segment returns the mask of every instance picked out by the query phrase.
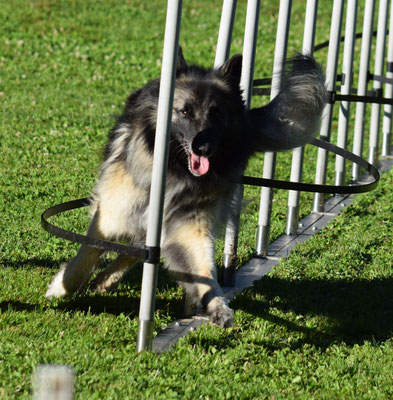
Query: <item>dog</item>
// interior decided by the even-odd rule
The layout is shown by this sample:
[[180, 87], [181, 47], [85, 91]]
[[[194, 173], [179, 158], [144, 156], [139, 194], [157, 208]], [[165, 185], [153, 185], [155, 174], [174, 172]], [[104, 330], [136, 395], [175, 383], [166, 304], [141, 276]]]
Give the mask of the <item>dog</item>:
[[[225, 328], [233, 324], [233, 312], [228, 306], [216, 278], [214, 247], [214, 238], [217, 228], [228, 217], [235, 184], [243, 174], [250, 157], [256, 152], [285, 150], [304, 145], [313, 139], [319, 128], [321, 116], [327, 96], [321, 69], [311, 56], [298, 54], [286, 64], [279, 94], [266, 106], [246, 111], [240, 85], [242, 55], [235, 55], [218, 69], [207, 69], [187, 64], [180, 49], [178, 58], [173, 105], [168, 168], [163, 216], [161, 251], [166, 267], [183, 288], [195, 306], [203, 308], [212, 323]], [[87, 235], [96, 237], [144, 244], [148, 211], [159, 89], [159, 79], [152, 81], [129, 96], [123, 112], [110, 132], [99, 177], [92, 198], [92, 219]], [[77, 292], [88, 283], [100, 261], [103, 250], [82, 246], [76, 256], [63, 266], [50, 284], [46, 294], [47, 298], [69, 296]], [[140, 260], [131, 256], [120, 255], [92, 281], [91, 287], [98, 292], [113, 291], [131, 267]]]

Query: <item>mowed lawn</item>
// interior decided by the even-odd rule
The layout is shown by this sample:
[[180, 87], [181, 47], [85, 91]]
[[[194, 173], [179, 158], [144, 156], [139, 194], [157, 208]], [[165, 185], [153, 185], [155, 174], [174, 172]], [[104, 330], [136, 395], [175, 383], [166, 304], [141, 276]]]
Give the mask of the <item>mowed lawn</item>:
[[[66, 364], [75, 369], [75, 399], [129, 399], [133, 398], [182, 399], [393, 399], [393, 280], [391, 250], [393, 243], [393, 173], [385, 173], [376, 191], [361, 196], [326, 228], [298, 247], [268, 275], [233, 300], [235, 327], [224, 330], [207, 324], [182, 340], [167, 354], [135, 353], [141, 269], [136, 267], [116, 293], [100, 296], [87, 291], [70, 299], [47, 301], [43, 297], [48, 283], [63, 262], [75, 254], [77, 245], [50, 236], [40, 228], [40, 213], [51, 205], [89, 195], [96, 179], [107, 135], [128, 94], [159, 75], [166, 8], [164, 1], [112, 0], [108, 1], [58, 0], [0, 0], [0, 267], [0, 399], [31, 399], [31, 377], [36, 367], [43, 363]], [[184, 1], [180, 42], [187, 61], [210, 67], [213, 63], [222, 3], [215, 0]], [[278, 7], [278, 2], [262, 2], [255, 73], [255, 78], [271, 76]], [[156, 332], [182, 314], [182, 290], [162, 271], [157, 296]], [[239, 245], [239, 265], [252, 256], [258, 217], [259, 189], [246, 187]], [[301, 49], [305, 2], [294, 1], [290, 39], [290, 53]], [[272, 218], [272, 241], [284, 232], [287, 192], [275, 191]], [[332, 1], [320, 0], [317, 29], [317, 44], [328, 39]], [[54, 219], [61, 226], [80, 232], [87, 228], [88, 214], [83, 210]], [[239, 2], [231, 54], [242, 51], [246, 2]], [[315, 170], [316, 149], [307, 148], [304, 176], [311, 183]], [[291, 153], [278, 155], [277, 178], [288, 179]], [[248, 174], [261, 174], [263, 154], [250, 161]], [[302, 194], [301, 215], [311, 211], [311, 194]], [[326, 49], [317, 54], [317, 60], [326, 66]], [[329, 181], [335, 175], [333, 157], [329, 163]], [[222, 243], [217, 244], [217, 263], [221, 261]], [[253, 104], [258, 106], [269, 99], [254, 97]], [[358, 32], [362, 25], [362, 11], [359, 6]], [[338, 126], [333, 122], [333, 137]], [[353, 132], [352, 116], [349, 141]], [[361, 47], [357, 41], [356, 56]]]

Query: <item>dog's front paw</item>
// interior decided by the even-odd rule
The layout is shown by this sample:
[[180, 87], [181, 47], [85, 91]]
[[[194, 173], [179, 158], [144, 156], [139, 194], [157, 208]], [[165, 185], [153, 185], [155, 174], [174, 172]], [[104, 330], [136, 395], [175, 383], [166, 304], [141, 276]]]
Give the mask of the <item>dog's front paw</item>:
[[53, 298], [59, 298], [67, 296], [69, 294], [63, 283], [65, 268], [64, 264], [60, 270], [53, 279], [49, 285], [49, 286], [45, 295], [45, 297], [49, 300]]
[[218, 325], [223, 328], [229, 327], [233, 325], [233, 310], [227, 306], [225, 300], [221, 297], [216, 297], [209, 303], [206, 311], [209, 317], [210, 321], [214, 324]]

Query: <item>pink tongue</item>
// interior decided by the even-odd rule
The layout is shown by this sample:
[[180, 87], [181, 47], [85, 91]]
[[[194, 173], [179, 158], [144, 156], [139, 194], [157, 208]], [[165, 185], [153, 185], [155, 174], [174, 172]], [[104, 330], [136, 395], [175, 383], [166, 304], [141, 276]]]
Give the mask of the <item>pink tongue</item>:
[[209, 169], [209, 162], [208, 158], [203, 156], [199, 156], [193, 153], [191, 153], [190, 158], [190, 162], [191, 168], [194, 173], [198, 175], [203, 175], [207, 173]]

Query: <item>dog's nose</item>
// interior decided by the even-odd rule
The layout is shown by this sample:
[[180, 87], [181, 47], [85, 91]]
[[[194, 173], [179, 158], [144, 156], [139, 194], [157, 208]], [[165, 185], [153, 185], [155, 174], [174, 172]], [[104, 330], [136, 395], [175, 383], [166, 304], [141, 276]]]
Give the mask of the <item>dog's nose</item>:
[[194, 138], [192, 142], [192, 151], [196, 154], [202, 156], [209, 156], [213, 152], [215, 147], [214, 136], [212, 130], [208, 129], [205, 130], [201, 131], [194, 137]]
[[205, 144], [198, 147], [198, 149], [200, 154], [204, 156], [208, 155], [210, 152], [209, 145], [207, 144]]

